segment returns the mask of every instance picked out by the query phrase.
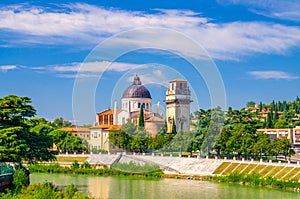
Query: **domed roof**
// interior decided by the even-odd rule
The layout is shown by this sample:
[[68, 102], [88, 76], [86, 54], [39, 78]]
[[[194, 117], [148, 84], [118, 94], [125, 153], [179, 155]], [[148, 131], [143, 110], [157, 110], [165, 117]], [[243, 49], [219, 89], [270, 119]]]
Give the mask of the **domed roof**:
[[142, 84], [139, 77], [136, 75], [134, 78], [134, 80], [131, 86], [128, 87], [124, 92], [122, 98], [151, 98], [151, 96], [149, 90], [144, 86]]

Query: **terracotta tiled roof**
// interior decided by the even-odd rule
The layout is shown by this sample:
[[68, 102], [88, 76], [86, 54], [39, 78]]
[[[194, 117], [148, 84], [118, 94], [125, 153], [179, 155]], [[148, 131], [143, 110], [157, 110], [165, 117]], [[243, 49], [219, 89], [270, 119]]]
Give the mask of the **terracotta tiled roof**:
[[[113, 114], [114, 110], [110, 109], [106, 110], [102, 112], [96, 114], [98, 115], [102, 115]], [[119, 113], [123, 110], [118, 109], [117, 108], [117, 113]]]
[[118, 130], [122, 127], [119, 125], [98, 125], [96, 126], [90, 127], [90, 129], [95, 129], [99, 128], [107, 130]]

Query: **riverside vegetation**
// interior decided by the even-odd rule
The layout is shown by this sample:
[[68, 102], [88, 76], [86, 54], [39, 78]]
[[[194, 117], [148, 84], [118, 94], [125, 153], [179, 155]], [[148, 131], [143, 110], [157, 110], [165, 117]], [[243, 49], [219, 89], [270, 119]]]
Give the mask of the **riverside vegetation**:
[[91, 165], [87, 162], [85, 162], [81, 165], [76, 161], [74, 161], [71, 167], [65, 167], [61, 166], [57, 163], [48, 165], [42, 164], [32, 164], [27, 166], [31, 172], [52, 173], [76, 174], [87, 174], [91, 175], [112, 176], [133, 176], [156, 177], [161, 177], [164, 173], [160, 170], [159, 166], [150, 164], [140, 165], [133, 162], [127, 163], [115, 163], [112, 168], [108, 168], [104, 166], [96, 165]]
[[91, 197], [86, 196], [78, 191], [76, 187], [72, 184], [67, 187], [66, 189], [62, 190], [58, 189], [58, 187], [57, 187], [51, 183], [47, 183], [47, 182], [39, 184], [34, 184], [28, 185], [28, 177], [25, 172], [24, 169], [19, 169], [14, 172], [13, 177], [13, 186], [11, 189], [7, 189], [5, 193], [0, 193], [0, 197], [3, 199], [30, 199], [34, 198], [41, 199], [39, 198], [46, 199], [81, 199], [88, 199]]
[[296, 179], [288, 180], [280, 180], [273, 177], [269, 176], [263, 178], [260, 174], [256, 173], [248, 174], [243, 174], [235, 172], [234, 172], [224, 176], [210, 176], [206, 179], [213, 181], [231, 183], [241, 184], [248, 185], [265, 187], [282, 189], [283, 190], [294, 190], [299, 192], [300, 187], [300, 183]]

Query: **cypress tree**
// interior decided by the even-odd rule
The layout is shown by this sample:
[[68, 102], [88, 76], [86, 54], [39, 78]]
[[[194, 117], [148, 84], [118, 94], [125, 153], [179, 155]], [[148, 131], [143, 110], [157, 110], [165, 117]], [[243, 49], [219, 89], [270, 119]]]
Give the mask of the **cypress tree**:
[[273, 115], [273, 122], [272, 120], [273, 124], [274, 126], [276, 122], [277, 122], [278, 118], [278, 113], [276, 109]]
[[267, 128], [267, 124], [266, 119], [265, 117], [264, 120], [263, 127], [266, 128]]
[[171, 133], [174, 134], [176, 134], [177, 133], [176, 128], [175, 120], [173, 116], [172, 126], [172, 130]]
[[272, 126], [272, 115], [270, 111], [267, 116], [267, 128], [271, 128]]
[[165, 120], [164, 125], [161, 131], [161, 134], [166, 134], [167, 132], [167, 120]]
[[140, 109], [140, 111], [138, 123], [138, 127], [144, 127], [144, 114], [143, 107], [141, 104]]
[[262, 102], [260, 102], [259, 107], [259, 111], [261, 112], [263, 108], [263, 106]]

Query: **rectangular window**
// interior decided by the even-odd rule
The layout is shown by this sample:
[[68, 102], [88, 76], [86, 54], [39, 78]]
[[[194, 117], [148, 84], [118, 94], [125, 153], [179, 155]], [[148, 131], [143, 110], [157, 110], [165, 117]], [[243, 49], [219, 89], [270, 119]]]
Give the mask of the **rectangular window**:
[[108, 116], [111, 118], [109, 118], [110, 122], [110, 125], [113, 125], [113, 115], [112, 114]]
[[99, 118], [99, 125], [103, 125], [103, 117], [102, 114]]
[[108, 124], [108, 115], [104, 115], [104, 123], [102, 124]]
[[98, 138], [98, 132], [94, 132], [94, 138]]

